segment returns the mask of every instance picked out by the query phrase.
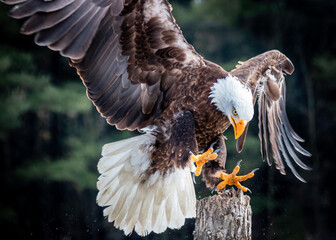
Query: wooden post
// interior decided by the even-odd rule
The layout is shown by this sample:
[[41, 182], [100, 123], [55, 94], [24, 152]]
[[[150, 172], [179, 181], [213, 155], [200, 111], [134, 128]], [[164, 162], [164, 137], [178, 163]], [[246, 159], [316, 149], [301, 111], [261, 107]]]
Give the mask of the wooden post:
[[250, 197], [243, 194], [242, 189], [237, 191], [232, 187], [231, 189], [227, 190], [221, 195], [211, 196], [197, 201], [196, 212], [196, 218], [195, 229], [193, 233], [194, 237], [194, 240], [252, 240], [252, 212], [250, 204]]

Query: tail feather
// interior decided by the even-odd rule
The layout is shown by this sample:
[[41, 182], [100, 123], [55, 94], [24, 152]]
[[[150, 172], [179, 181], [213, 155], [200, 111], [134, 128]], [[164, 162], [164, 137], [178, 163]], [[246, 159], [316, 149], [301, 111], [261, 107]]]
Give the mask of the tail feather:
[[143, 236], [149, 234], [152, 230], [151, 225], [152, 227], [152, 218], [151, 218], [153, 210], [154, 203], [154, 199], [152, 196], [148, 196], [148, 194], [143, 201], [143, 203], [140, 211], [139, 218], [136, 223], [135, 227], [135, 231], [140, 235]]
[[171, 206], [175, 206], [170, 209], [171, 214], [170, 215], [169, 227], [174, 228], [178, 228], [179, 225], [180, 227], [182, 223], [183, 224], [182, 216], [183, 216], [181, 209], [179, 205], [178, 196], [176, 192], [175, 191], [172, 197], [172, 202]]
[[[114, 168], [123, 164], [125, 163], [118, 161], [108, 161], [110, 160], [110, 156], [105, 156], [101, 158], [98, 164], [98, 171], [103, 173], [106, 172], [107, 172]], [[122, 159], [126, 158], [129, 154], [131, 150], [132, 149], [127, 150], [127, 151], [115, 154], [114, 157], [116, 159]]]
[[158, 210], [155, 212], [153, 212], [153, 221], [152, 219], [153, 225], [153, 229], [155, 229], [159, 232], [163, 232], [167, 227], [168, 225], [165, 213], [166, 212], [165, 207], [166, 209], [166, 202], [164, 199], [159, 206]]
[[123, 165], [119, 165], [109, 171], [109, 173], [106, 177], [102, 175], [98, 178], [98, 182], [97, 185], [98, 189], [106, 190], [104, 189], [109, 188], [113, 181], [118, 180], [116, 177], [120, 171], [124, 166]]
[[194, 188], [190, 173], [192, 166], [188, 166], [184, 169], [172, 167], [165, 175], [158, 171], [148, 176], [147, 171], [150, 165], [150, 151], [149, 147], [155, 141], [155, 137], [150, 134], [143, 135], [104, 145], [102, 153], [103, 156], [98, 163], [98, 170], [101, 175], [98, 179], [97, 187], [99, 191], [97, 198], [97, 203], [101, 206], [105, 207], [103, 214], [108, 217], [108, 222], [114, 222], [115, 227], [122, 229], [126, 235], [130, 234], [134, 229], [138, 234], [143, 236], [148, 234], [152, 231], [159, 233], [163, 232], [167, 227], [172, 228], [180, 228], [184, 223], [186, 218], [195, 217], [196, 200]]
[[125, 146], [134, 144], [135, 143], [136, 143], [139, 137], [135, 137], [122, 140], [103, 145], [102, 156], [112, 156], [118, 153], [122, 153], [128, 150], [132, 151], [131, 150], [130, 148], [125, 148]]
[[129, 210], [125, 219], [130, 219], [130, 221], [125, 221], [125, 225], [121, 226], [121, 229], [123, 229], [125, 234], [125, 235], [129, 235], [132, 232], [135, 225], [139, 216], [142, 205], [143, 205], [141, 201], [142, 201], [141, 196], [138, 195], [140, 194], [136, 194], [134, 200], [135, 202], [139, 202], [142, 204], [132, 205], [131, 206]]
[[[132, 204], [136, 196], [138, 189], [138, 185], [134, 185], [133, 189], [131, 191], [127, 197], [127, 198], [122, 209], [121, 209], [119, 214], [115, 222], [115, 225], [122, 229], [124, 229], [127, 225], [129, 220], [134, 219], [132, 218], [136, 219], [134, 213], [134, 208], [138, 207], [136, 206], [138, 205]], [[120, 220], [120, 224], [119, 222]]]

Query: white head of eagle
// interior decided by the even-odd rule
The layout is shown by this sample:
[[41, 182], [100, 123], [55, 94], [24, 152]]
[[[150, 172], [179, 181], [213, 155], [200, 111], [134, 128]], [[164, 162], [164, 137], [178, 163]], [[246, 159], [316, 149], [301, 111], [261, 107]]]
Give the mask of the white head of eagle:
[[253, 99], [252, 94], [250, 89], [242, 84], [236, 77], [229, 75], [226, 78], [220, 79], [211, 87], [211, 93], [209, 97], [212, 98], [211, 103], [215, 104], [218, 110], [225, 114], [228, 118], [234, 129], [235, 136], [236, 140], [243, 132], [247, 123], [252, 119], [254, 112], [253, 103]]

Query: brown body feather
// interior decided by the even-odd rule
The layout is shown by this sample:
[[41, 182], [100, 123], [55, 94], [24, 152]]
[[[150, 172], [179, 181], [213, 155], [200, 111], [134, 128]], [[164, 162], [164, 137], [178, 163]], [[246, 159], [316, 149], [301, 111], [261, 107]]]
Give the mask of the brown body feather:
[[[152, 162], [150, 174], [158, 170], [163, 171], [168, 170], [167, 166], [183, 166], [189, 158], [179, 158], [172, 162], [170, 160], [171, 151], [168, 150], [175, 144], [168, 140], [173, 139], [171, 135], [176, 117], [180, 112], [189, 111], [192, 113], [195, 126], [194, 131], [188, 134], [195, 136], [196, 144], [194, 148], [190, 150], [195, 154], [206, 150], [209, 145], [229, 127], [230, 123], [225, 115], [221, 112], [217, 110], [215, 105], [210, 103], [211, 99], [209, 98], [210, 92], [210, 87], [219, 79], [224, 78], [228, 75], [222, 68], [205, 60], [204, 65], [195, 72], [191, 72], [192, 76], [185, 76], [196, 80], [190, 81], [185, 79], [174, 86], [175, 95], [171, 97], [171, 102], [168, 108], [163, 111], [154, 121], [153, 125], [158, 126], [157, 135], [157, 140], [152, 158]], [[181, 147], [185, 154], [190, 155], [189, 149], [190, 142], [185, 142]], [[222, 155], [215, 161], [226, 162]], [[222, 170], [225, 164], [222, 164]]]

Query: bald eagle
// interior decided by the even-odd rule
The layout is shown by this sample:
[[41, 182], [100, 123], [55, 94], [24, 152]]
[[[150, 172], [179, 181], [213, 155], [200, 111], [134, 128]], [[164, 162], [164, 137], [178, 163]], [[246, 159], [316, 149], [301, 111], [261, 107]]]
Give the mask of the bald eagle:
[[21, 29], [23, 34], [35, 34], [35, 43], [52, 49], [69, 58], [70, 65], [76, 68], [79, 75], [87, 89], [87, 96], [110, 125], [115, 125], [118, 129], [138, 130], [142, 135], [105, 145], [98, 166], [99, 174], [97, 203], [105, 208], [104, 215], [127, 235], [134, 230], [140, 235], [145, 235], [151, 232], [161, 233], [167, 228], [180, 228], [187, 218], [195, 217], [196, 198], [191, 172], [195, 170], [194, 161], [197, 165], [196, 176], [203, 172], [203, 178], [208, 188], [223, 188], [227, 184], [225, 169], [226, 151], [223, 133], [232, 125], [237, 143], [237, 152], [242, 151], [249, 123], [254, 114], [254, 104], [258, 101], [259, 134], [262, 159], [270, 164], [273, 158], [276, 168], [285, 175], [285, 162], [297, 178], [304, 181], [297, 172], [292, 162], [304, 169], [310, 169], [297, 157], [296, 152], [307, 156], [311, 155], [297, 143], [303, 141], [293, 130], [287, 118], [285, 107], [286, 90], [284, 76], [295, 71], [292, 62], [281, 52], [273, 50], [261, 54], [237, 65], [230, 73], [199, 55], [191, 45], [187, 43], [171, 12], [172, 8], [166, 0], [2, 0], [2, 2], [16, 5], [9, 13], [14, 18], [28, 18]]

